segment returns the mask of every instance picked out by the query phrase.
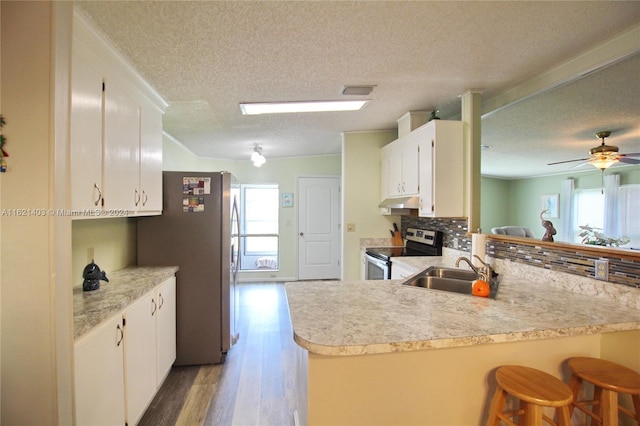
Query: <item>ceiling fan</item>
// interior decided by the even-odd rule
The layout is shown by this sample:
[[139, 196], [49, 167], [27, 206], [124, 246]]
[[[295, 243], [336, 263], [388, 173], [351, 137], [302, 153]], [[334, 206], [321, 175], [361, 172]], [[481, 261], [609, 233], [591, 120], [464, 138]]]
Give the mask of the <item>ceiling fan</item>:
[[604, 131], [596, 133], [596, 136], [602, 140], [602, 144], [589, 150], [590, 157], [581, 159], [569, 160], [551, 163], [547, 165], [553, 165], [572, 162], [583, 161], [583, 164], [590, 164], [603, 171], [607, 168], [616, 163], [640, 164], [640, 160], [628, 157], [640, 157], [640, 153], [620, 154], [617, 146], [605, 145], [605, 138], [611, 135], [611, 131]]

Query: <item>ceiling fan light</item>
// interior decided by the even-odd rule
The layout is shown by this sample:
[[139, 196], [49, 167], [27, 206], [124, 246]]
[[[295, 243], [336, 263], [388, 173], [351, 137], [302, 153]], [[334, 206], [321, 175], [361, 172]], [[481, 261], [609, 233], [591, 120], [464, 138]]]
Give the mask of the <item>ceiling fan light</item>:
[[260, 154], [259, 153], [257, 157], [254, 161], [253, 159], [253, 165], [256, 167], [261, 167], [265, 162], [266, 164], [266, 160], [264, 156]]
[[258, 144], [254, 144], [254, 148], [252, 153], [251, 156], [251, 162], [252, 160], [254, 166], [257, 167], [261, 167], [266, 161], [265, 157], [262, 154], [262, 149]]
[[615, 158], [611, 158], [606, 156], [603, 156], [599, 157], [589, 161], [590, 164], [597, 168], [601, 170], [603, 170], [609, 167], [618, 162], [619, 161]]

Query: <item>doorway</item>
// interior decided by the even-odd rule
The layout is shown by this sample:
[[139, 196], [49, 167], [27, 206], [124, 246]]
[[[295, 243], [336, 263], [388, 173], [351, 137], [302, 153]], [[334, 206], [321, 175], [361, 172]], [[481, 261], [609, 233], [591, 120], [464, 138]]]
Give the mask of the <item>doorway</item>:
[[340, 182], [338, 176], [303, 177], [297, 178], [298, 208], [298, 279], [302, 280], [325, 279], [340, 279], [341, 248], [340, 239], [341, 235], [340, 222]]

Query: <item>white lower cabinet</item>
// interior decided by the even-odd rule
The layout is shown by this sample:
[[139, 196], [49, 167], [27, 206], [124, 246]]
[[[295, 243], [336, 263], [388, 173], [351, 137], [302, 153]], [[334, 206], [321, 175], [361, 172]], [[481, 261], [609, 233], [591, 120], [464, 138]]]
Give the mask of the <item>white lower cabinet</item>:
[[162, 382], [171, 368], [176, 358], [176, 281], [175, 277], [166, 281], [158, 288], [157, 297], [158, 304], [157, 325], [157, 376], [158, 384]]
[[96, 328], [80, 339], [75, 345], [75, 381], [76, 425], [123, 425], [125, 421], [125, 407], [123, 365], [123, 336], [122, 315], [117, 315]]
[[401, 263], [397, 262], [392, 262], [391, 273], [391, 279], [404, 279], [416, 273], [415, 268], [408, 267]]
[[136, 425], [158, 388], [156, 369], [156, 317], [158, 311], [155, 291], [139, 300], [126, 310], [124, 314], [125, 324], [125, 336], [124, 359], [126, 411], [127, 424]]
[[168, 373], [176, 357], [176, 278], [171, 277], [126, 308], [123, 313], [115, 316], [81, 338], [75, 345], [75, 369], [76, 425], [133, 425], [137, 424]]

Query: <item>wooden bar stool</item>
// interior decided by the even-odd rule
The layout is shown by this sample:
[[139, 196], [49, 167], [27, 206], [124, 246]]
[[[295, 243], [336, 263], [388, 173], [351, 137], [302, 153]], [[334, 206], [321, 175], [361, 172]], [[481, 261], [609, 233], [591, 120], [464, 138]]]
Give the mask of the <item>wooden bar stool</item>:
[[[605, 426], [618, 426], [619, 412], [626, 414], [640, 424], [640, 374], [633, 370], [612, 362], [595, 358], [585, 357], [575, 357], [568, 359], [567, 363], [572, 373], [569, 385], [573, 394], [573, 402], [570, 410], [572, 414], [574, 406]], [[594, 385], [593, 399], [578, 400], [583, 381], [588, 382]], [[635, 413], [625, 407], [618, 405], [618, 394], [630, 394], [633, 402]], [[586, 407], [591, 406], [591, 411]]]
[[[501, 420], [510, 425], [516, 425], [510, 418], [518, 415], [518, 424], [529, 426], [543, 425], [543, 420], [553, 425], [570, 426], [570, 415], [569, 410], [572, 400], [571, 390], [563, 381], [537, 369], [521, 366], [503, 366], [498, 368], [495, 375], [497, 382], [497, 387], [492, 400], [487, 425], [492, 426], [498, 426]], [[504, 413], [506, 400], [508, 394], [519, 399], [519, 410]], [[555, 407], [559, 423], [556, 423], [542, 412], [543, 407]]]

